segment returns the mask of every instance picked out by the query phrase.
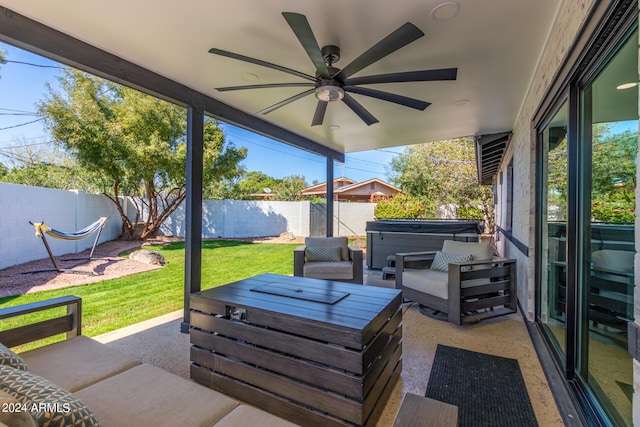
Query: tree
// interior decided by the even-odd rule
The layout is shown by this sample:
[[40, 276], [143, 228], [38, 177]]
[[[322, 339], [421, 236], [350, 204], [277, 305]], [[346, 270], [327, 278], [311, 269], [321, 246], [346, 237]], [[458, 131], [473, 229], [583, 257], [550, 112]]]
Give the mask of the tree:
[[478, 184], [474, 147], [471, 137], [454, 139], [410, 146], [406, 148], [405, 154], [392, 159], [390, 167], [391, 171], [391, 181], [408, 194], [422, 201], [427, 216], [435, 217], [436, 205], [447, 204], [456, 204], [460, 206], [479, 206], [487, 222], [487, 231], [492, 233], [494, 213], [493, 195], [490, 187]]
[[[617, 133], [612, 133], [612, 126], [608, 124], [594, 124], [591, 131], [592, 144], [582, 148], [591, 150], [591, 194], [592, 210], [591, 214], [594, 220], [610, 222], [632, 222], [635, 215], [636, 161], [638, 150], [638, 139], [637, 132], [628, 130]], [[549, 203], [562, 206], [566, 216], [568, 173], [568, 153], [566, 135], [557, 145], [550, 147], [548, 155], [548, 190]]]
[[[61, 93], [50, 88], [47, 98], [39, 104], [39, 110], [54, 140], [74, 157], [80, 165], [92, 171], [99, 177], [103, 193], [115, 204], [123, 222], [123, 238], [130, 239], [155, 236], [163, 221], [184, 201], [186, 194], [186, 145], [185, 140], [186, 112], [183, 108], [137, 91], [72, 69], [66, 69], [60, 79]], [[246, 149], [225, 145], [224, 134], [215, 121], [207, 117], [204, 124], [204, 183], [208, 184], [239, 173], [238, 163], [246, 157]], [[123, 196], [127, 196], [135, 203], [136, 213], [132, 220], [125, 212]]]
[[308, 186], [304, 177], [299, 175], [293, 175], [282, 178], [274, 187], [275, 198], [278, 200], [287, 201], [299, 201], [303, 199], [301, 194], [302, 190]]
[[38, 186], [65, 190], [76, 189], [82, 189], [88, 192], [94, 192], [99, 191], [99, 185], [94, 174], [81, 167], [62, 150], [58, 150], [50, 143], [46, 141], [35, 142], [24, 139], [14, 139], [13, 145], [2, 149], [7, 165], [5, 173], [0, 177], [0, 181], [33, 186]]
[[256, 196], [250, 196], [252, 195], [265, 193], [265, 189], [272, 191], [280, 185], [282, 181], [267, 175], [265, 173], [258, 171], [250, 171], [243, 174], [243, 175], [234, 186], [233, 191], [234, 198], [241, 199], [250, 199]]
[[598, 139], [594, 138], [592, 148], [592, 190], [594, 198], [604, 197], [621, 186], [634, 190], [636, 186], [636, 162], [638, 150], [638, 133], [627, 130], [620, 133], [612, 134], [608, 130], [596, 133]]
[[97, 190], [95, 176], [80, 168], [75, 163], [60, 164], [39, 163], [31, 166], [15, 168], [8, 170], [4, 175], [0, 173], [0, 181], [18, 184], [54, 188], [63, 190], [82, 189], [89, 192]]
[[407, 194], [398, 193], [393, 196], [384, 198], [377, 203], [374, 212], [375, 218], [380, 220], [385, 219], [414, 219], [422, 217], [424, 213], [424, 206], [419, 200], [412, 196]]

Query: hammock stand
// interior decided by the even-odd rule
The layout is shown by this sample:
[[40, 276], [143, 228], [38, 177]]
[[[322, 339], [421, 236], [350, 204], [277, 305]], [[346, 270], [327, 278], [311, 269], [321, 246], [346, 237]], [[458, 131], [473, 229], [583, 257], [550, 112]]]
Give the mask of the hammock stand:
[[44, 222], [38, 223], [28, 222], [35, 227], [35, 236], [41, 238], [55, 269], [38, 270], [25, 273], [34, 273], [55, 271], [61, 273], [75, 273], [93, 275], [92, 271], [69, 269], [60, 268], [53, 255], [45, 236], [45, 233], [52, 237], [63, 240], [68, 240], [72, 241], [85, 239], [96, 232], [96, 236], [89, 255], [87, 258], [77, 258], [65, 259], [65, 261], [70, 260], [88, 260], [93, 259], [93, 254], [98, 242], [102, 230], [108, 217], [102, 217], [88, 226], [76, 232], [61, 232], [45, 225]]

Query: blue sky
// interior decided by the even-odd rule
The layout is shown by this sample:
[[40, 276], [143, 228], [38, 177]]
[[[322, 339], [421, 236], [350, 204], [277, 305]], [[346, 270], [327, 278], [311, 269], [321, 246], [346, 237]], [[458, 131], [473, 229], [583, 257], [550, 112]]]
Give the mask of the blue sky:
[[[9, 62], [0, 66], [0, 161], [6, 161], [2, 149], [26, 142], [32, 144], [47, 143], [48, 137], [40, 121], [29, 124], [24, 124], [37, 120], [37, 116], [33, 115], [36, 103], [47, 94], [46, 81], [57, 87], [55, 76], [58, 74], [57, 63], [6, 44], [0, 43], [0, 47], [6, 51], [6, 58]], [[309, 183], [326, 181], [326, 162], [324, 158], [230, 125], [222, 124], [228, 140], [238, 147], [247, 147], [248, 155], [243, 164], [247, 170], [257, 170], [277, 178], [293, 175], [303, 175]], [[388, 180], [386, 167], [394, 156], [393, 152], [402, 153], [402, 146], [391, 149], [347, 154], [345, 164], [335, 164], [334, 173], [335, 177], [343, 175], [360, 182], [372, 178]], [[17, 62], [41, 65], [45, 67], [22, 64]]]

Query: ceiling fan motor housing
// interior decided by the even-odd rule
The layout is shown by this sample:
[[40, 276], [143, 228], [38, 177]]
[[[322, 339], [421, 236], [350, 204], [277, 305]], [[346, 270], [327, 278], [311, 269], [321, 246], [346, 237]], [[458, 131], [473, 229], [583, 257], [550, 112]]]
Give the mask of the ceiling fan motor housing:
[[334, 63], [338, 62], [340, 58], [340, 47], [333, 45], [326, 45], [321, 50], [322, 57], [324, 58], [326, 64], [330, 66]]

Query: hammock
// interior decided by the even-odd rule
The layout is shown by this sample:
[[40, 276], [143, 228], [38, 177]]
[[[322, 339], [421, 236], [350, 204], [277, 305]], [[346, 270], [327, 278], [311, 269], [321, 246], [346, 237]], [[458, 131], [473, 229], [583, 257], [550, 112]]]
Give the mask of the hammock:
[[[92, 248], [88, 257], [83, 259], [92, 259], [94, 251], [100, 236], [102, 230], [108, 217], [101, 217], [96, 221], [84, 228], [75, 232], [63, 232], [52, 228], [44, 224], [44, 222], [37, 223], [29, 222], [35, 229], [35, 236], [41, 238], [51, 260], [54, 266], [54, 270], [41, 270], [30, 272], [31, 273], [50, 271], [56, 271], [62, 273], [67, 272], [74, 273], [93, 274], [93, 272], [79, 270], [61, 269], [58, 265], [52, 253], [48, 243], [45, 237], [45, 233], [51, 237], [63, 240], [75, 241], [84, 239], [97, 232]], [[71, 260], [76, 260], [80, 258], [72, 258]]]
[[40, 223], [30, 223], [35, 226], [36, 234], [35, 232], [36, 237], [43, 237], [43, 231], [52, 237], [64, 240], [72, 240], [72, 241], [85, 239], [99, 229], [103, 227], [108, 217], [102, 217], [88, 226], [76, 232], [64, 232], [56, 230], [45, 225], [44, 222]]

